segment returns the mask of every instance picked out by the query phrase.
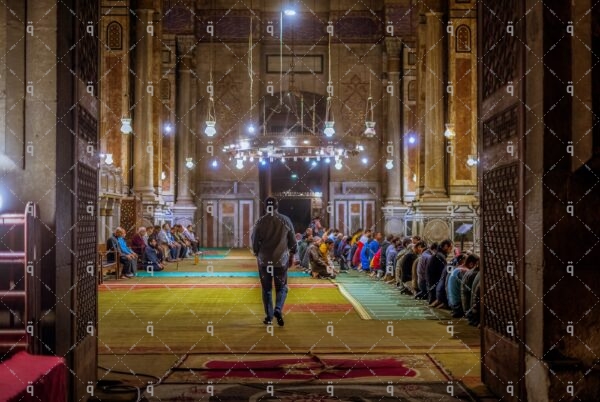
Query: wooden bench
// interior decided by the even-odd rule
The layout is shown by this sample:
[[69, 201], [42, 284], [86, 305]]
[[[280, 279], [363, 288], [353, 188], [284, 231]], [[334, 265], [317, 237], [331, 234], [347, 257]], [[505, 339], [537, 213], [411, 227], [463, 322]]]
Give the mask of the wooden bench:
[[108, 262], [107, 257], [108, 253], [105, 244], [98, 244], [98, 279], [100, 284], [103, 283], [104, 271], [108, 271], [113, 270], [116, 278], [118, 281], [120, 274], [119, 252], [115, 250], [115, 262]]

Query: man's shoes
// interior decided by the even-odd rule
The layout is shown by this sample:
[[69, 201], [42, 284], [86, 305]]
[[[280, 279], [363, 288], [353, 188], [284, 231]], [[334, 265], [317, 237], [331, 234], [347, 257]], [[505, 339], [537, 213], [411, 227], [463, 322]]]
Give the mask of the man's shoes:
[[450, 308], [446, 305], [447, 304], [441, 303], [436, 306], [435, 307], [439, 309], [448, 309]]
[[265, 319], [263, 321], [264, 324], [267, 325], [272, 325], [272, 321], [269, 317], [265, 317]]
[[280, 326], [284, 326], [284, 321], [282, 316], [281, 311], [277, 310], [274, 311], [274, 316], [277, 320], [278, 325]]
[[430, 307], [434, 308], [441, 304], [438, 300], [437, 300], [433, 301], [433, 302], [429, 304], [429, 308]]
[[130, 279], [134, 277], [135, 275], [131, 273], [128, 273], [124, 275], [125, 277]]

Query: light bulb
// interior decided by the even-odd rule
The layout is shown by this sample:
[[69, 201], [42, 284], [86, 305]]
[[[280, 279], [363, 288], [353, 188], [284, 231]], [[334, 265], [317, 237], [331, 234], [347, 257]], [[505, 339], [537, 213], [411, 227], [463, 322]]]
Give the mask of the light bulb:
[[393, 160], [388, 159], [386, 163], [385, 167], [389, 170], [393, 169], [394, 165], [393, 164]]
[[329, 157], [325, 159], [325, 163], [329, 164], [331, 160], [330, 159]]
[[470, 167], [472, 167], [478, 164], [478, 160], [476, 156], [470, 155], [469, 155], [466, 164]]
[[283, 11], [286, 16], [292, 16], [296, 15], [296, 11], [293, 9], [287, 9]]
[[195, 166], [194, 165], [192, 158], [186, 158], [186, 162], [185, 164], [186, 168], [191, 169]]
[[335, 134], [334, 123], [333, 121], [326, 121], [325, 124], [324, 134], [328, 137], [330, 137], [334, 135]]
[[376, 135], [375, 126], [376, 123], [372, 121], [367, 121], [365, 122], [366, 128], [363, 134], [367, 137], [372, 137]]
[[454, 136], [455, 135], [454, 130], [454, 125], [452, 124], [446, 124], [446, 129], [444, 135], [447, 139], [452, 139]]
[[244, 165], [242, 160], [241, 159], [237, 159], [236, 164], [236, 168], [240, 170], [243, 169]]
[[166, 174], [163, 170], [161, 173], [161, 180], [165, 180], [166, 178]]
[[129, 118], [122, 118], [121, 123], [122, 121], [121, 132], [124, 134], [130, 134], [133, 130], [132, 131], [131, 120], [133, 119]]
[[112, 154], [106, 154], [105, 157], [105, 162], [107, 165], [111, 165], [113, 163], [113, 159]]
[[414, 144], [416, 141], [415, 137], [411, 135], [410, 137], [409, 135], [409, 142], [410, 144]]
[[255, 129], [253, 125], [251, 123], [248, 127], [248, 132], [252, 134], [253, 133], [255, 132]]
[[213, 160], [212, 165], [213, 169], [214, 168], [218, 167], [218, 164], [216, 160]]
[[171, 133], [172, 131], [172, 127], [170, 123], [166, 123], [164, 127], [165, 132], [167, 133]]
[[313, 161], [312, 164], [313, 167], [317, 166], [317, 162], [315, 161]]
[[367, 164], [368, 163], [368, 159], [366, 158], [362, 158], [362, 162], [363, 164]]
[[216, 122], [214, 121], [206, 121], [206, 123], [205, 134], [210, 137], [214, 136], [216, 134], [216, 130], [215, 128]]

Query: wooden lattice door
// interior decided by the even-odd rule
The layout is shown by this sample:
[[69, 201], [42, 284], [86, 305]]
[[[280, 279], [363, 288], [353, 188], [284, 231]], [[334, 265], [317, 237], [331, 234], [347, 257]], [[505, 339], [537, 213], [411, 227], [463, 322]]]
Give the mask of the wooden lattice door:
[[479, 54], [483, 55], [479, 65], [479, 115], [480, 119], [479, 140], [481, 166], [479, 172], [482, 213], [481, 238], [482, 267], [481, 292], [482, 380], [494, 393], [506, 400], [525, 400], [524, 375], [525, 371], [524, 360], [524, 265], [523, 228], [524, 144], [524, 108], [522, 92], [525, 84], [525, 75], [523, 50], [525, 41], [523, 35], [524, 29], [523, 8], [525, 2], [517, 0], [483, 0], [478, 3], [479, 43]]
[[73, 315], [71, 323], [71, 333], [72, 351], [70, 365], [75, 373], [71, 385], [73, 400], [78, 400], [89, 395], [87, 390], [90, 380], [93, 384], [96, 378], [97, 362], [97, 276], [95, 271], [97, 254], [97, 223], [98, 179], [97, 161], [89, 149], [98, 150], [98, 115], [97, 111], [98, 53], [99, 0], [74, 0], [76, 18], [72, 21], [74, 25], [76, 49], [74, 56], [77, 75], [74, 79], [76, 90], [78, 103], [75, 109], [75, 130], [77, 134], [75, 152], [75, 194], [73, 205], [77, 218], [74, 224], [74, 261], [72, 267], [72, 276], [73, 290], [70, 294], [72, 302]]

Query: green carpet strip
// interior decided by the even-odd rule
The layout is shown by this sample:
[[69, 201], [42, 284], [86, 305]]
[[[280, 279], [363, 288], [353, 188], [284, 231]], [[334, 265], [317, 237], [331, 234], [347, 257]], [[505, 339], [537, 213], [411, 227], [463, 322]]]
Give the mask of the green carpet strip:
[[438, 320], [450, 318], [450, 314], [444, 310], [429, 308], [425, 301], [415, 300], [412, 296], [400, 294], [396, 287], [377, 280], [372, 279], [365, 275], [352, 271], [347, 274], [338, 275], [335, 281], [339, 287], [340, 291], [355, 308], [362, 319], [385, 320]]

